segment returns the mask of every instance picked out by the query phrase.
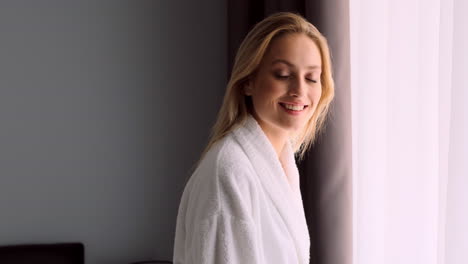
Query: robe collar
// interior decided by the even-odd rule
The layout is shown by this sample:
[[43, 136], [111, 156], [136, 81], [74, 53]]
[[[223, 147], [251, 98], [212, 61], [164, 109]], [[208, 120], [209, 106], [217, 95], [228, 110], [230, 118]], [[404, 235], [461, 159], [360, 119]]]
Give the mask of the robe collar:
[[[243, 124], [236, 128], [233, 132], [234, 136], [245, 152], [252, 164], [262, 185], [282, 218], [289, 231], [294, 242], [300, 263], [308, 263], [310, 258], [309, 252], [310, 240], [304, 212], [303, 205], [299, 185], [299, 175], [292, 148], [292, 144], [288, 141], [281, 154], [282, 165], [271, 143], [254, 117], [249, 115]], [[291, 179], [289, 182], [287, 176]]]

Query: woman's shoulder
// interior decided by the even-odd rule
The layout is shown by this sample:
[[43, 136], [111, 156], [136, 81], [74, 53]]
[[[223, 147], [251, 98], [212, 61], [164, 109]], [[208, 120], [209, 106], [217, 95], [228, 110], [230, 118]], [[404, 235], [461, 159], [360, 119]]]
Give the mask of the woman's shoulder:
[[203, 159], [201, 161], [199, 167], [204, 168], [211, 168], [215, 170], [216, 174], [223, 174], [234, 171], [243, 170], [251, 166], [251, 162], [248, 158], [238, 141], [233, 137], [232, 132], [213, 144], [213, 145], [207, 152]]
[[[215, 143], [205, 155], [192, 175], [186, 187], [183, 200], [188, 204], [184, 206], [198, 208], [192, 213], [200, 219], [212, 215], [216, 212], [221, 212], [244, 219], [247, 217], [246, 212], [250, 206], [243, 206], [251, 203], [252, 196], [251, 192], [258, 187], [254, 176], [255, 172], [247, 157], [237, 142], [228, 135]], [[239, 207], [244, 209], [239, 211]]]

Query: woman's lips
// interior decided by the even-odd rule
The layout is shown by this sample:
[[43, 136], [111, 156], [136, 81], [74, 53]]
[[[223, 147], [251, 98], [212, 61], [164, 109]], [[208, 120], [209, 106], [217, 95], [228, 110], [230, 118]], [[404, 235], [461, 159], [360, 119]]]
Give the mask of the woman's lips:
[[281, 103], [283, 102], [279, 103], [283, 108], [294, 111], [301, 111], [308, 107], [308, 105], [302, 104], [283, 103]]
[[279, 103], [282, 109], [286, 112], [293, 115], [298, 115], [304, 112], [304, 111], [308, 106], [309, 105], [299, 104], [298, 104], [280, 103]]

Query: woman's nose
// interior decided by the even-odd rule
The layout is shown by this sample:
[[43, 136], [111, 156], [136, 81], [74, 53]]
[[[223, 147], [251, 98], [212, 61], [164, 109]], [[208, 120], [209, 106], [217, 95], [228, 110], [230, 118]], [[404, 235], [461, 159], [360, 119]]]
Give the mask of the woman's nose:
[[291, 96], [298, 97], [302, 96], [305, 91], [306, 84], [304, 80], [300, 78], [293, 78], [291, 82], [290, 82], [288, 94]]

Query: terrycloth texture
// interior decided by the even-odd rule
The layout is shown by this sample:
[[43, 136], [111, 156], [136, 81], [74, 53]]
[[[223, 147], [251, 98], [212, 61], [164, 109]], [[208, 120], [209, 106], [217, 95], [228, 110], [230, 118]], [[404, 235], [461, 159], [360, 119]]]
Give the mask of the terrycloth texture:
[[309, 235], [303, 208], [299, 185], [299, 176], [292, 149], [289, 141], [281, 156], [281, 163], [272, 145], [254, 118], [249, 116], [245, 123], [234, 130], [210, 149], [188, 182], [183, 193], [178, 213], [173, 260], [175, 264], [236, 263], [249, 264], [266, 263], [264, 264], [309, 263]]

